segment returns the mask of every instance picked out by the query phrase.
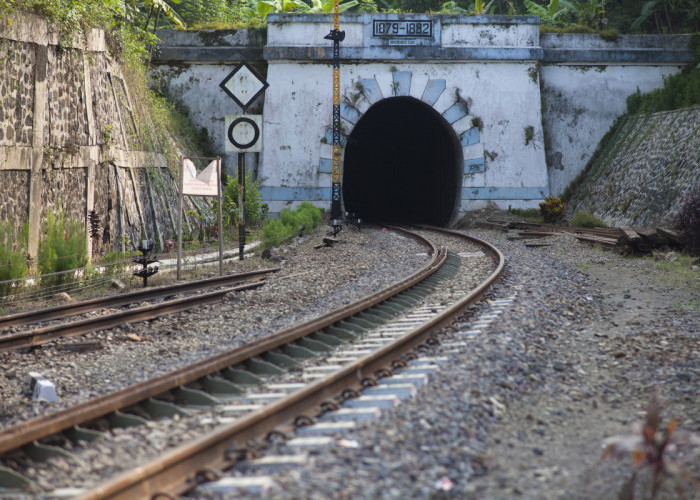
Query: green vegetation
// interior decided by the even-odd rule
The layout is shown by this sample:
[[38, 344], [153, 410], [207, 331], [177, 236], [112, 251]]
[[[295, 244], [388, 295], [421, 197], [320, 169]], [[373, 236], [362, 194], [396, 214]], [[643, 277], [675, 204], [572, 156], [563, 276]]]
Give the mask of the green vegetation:
[[529, 222], [534, 223], [542, 223], [543, 221], [541, 214], [539, 209], [532, 208], [530, 209], [521, 209], [513, 208], [509, 207], [508, 211], [513, 214], [520, 217]]
[[278, 219], [268, 219], [262, 229], [261, 234], [262, 243], [264, 247], [269, 247], [276, 246], [296, 235], [304, 233], [309, 233], [320, 224], [321, 218], [321, 210], [309, 202], [302, 202], [293, 210], [289, 208], [283, 208]]
[[53, 274], [42, 278], [42, 287], [61, 285], [73, 282], [75, 278], [74, 273], [52, 274], [82, 268], [87, 262], [86, 236], [82, 224], [74, 219], [67, 219], [60, 209], [57, 214], [48, 213], [42, 231], [38, 255], [38, 262], [39, 270], [42, 275]]
[[578, 227], [591, 228], [600, 227], [604, 228], [608, 226], [600, 219], [594, 216], [588, 212], [582, 211], [576, 213], [570, 218], [569, 222], [571, 226]]
[[540, 213], [545, 223], [555, 223], [563, 219], [566, 214], [566, 203], [561, 198], [550, 195], [544, 201], [539, 204]]
[[642, 95], [639, 89], [627, 98], [627, 108], [629, 113], [633, 114], [666, 111], [678, 109], [700, 104], [700, 65], [693, 68], [689, 68], [681, 72], [665, 78], [663, 87]]
[[[268, 209], [268, 205], [262, 202], [262, 196], [259, 191], [260, 179], [252, 181], [249, 173], [245, 178], [245, 221], [247, 226], [254, 226], [260, 223], [264, 219]], [[223, 192], [223, 199], [222, 212], [223, 224], [233, 226], [237, 226], [239, 221], [239, 214], [238, 195], [239, 185], [237, 177], [228, 176]], [[219, 209], [216, 200], [213, 209], [215, 213]]]
[[653, 257], [646, 257], [661, 272], [659, 275], [661, 279], [667, 282], [670, 286], [681, 289], [700, 291], [700, 267], [696, 263], [697, 257], [687, 255], [677, 254], [674, 258], [670, 259], [657, 260]]
[[[28, 273], [28, 264], [26, 260], [27, 252], [26, 246], [27, 238], [27, 225], [25, 224], [18, 238], [15, 238], [12, 222], [0, 223], [0, 282], [10, 281], [26, 277]], [[11, 283], [0, 283], [0, 295], [4, 297], [13, 293], [15, 284]], [[13, 245], [14, 240], [19, 240], [19, 245]]]
[[[542, 31], [570, 33], [595, 33], [607, 40], [615, 40], [619, 33], [688, 33], [700, 31], [700, 7], [695, 0], [559, 0], [413, 0], [341, 0], [341, 10], [360, 12], [420, 12], [454, 15], [498, 14], [505, 15], [534, 15], [540, 17]], [[154, 33], [157, 28], [215, 29], [253, 27], [261, 26], [269, 13], [327, 13], [332, 11], [333, 0], [92, 0], [88, 2], [80, 0], [0, 0], [0, 13], [17, 9], [32, 11], [49, 17], [66, 36], [80, 36], [86, 27], [98, 27], [108, 30], [137, 30], [144, 43], [151, 43], [145, 33]]]

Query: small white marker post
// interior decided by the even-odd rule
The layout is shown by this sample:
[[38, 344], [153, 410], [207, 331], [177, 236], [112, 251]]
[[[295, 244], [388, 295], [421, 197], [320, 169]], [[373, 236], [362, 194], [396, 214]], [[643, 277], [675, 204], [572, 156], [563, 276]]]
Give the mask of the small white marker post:
[[[183, 159], [181, 165], [178, 224], [177, 280], [181, 279], [182, 233], [182, 223], [184, 195], [218, 197], [218, 228], [219, 254], [219, 268], [220, 276], [223, 276], [223, 245], [222, 210], [221, 179], [221, 157], [192, 157]], [[198, 175], [192, 160], [203, 160], [211, 163]]]

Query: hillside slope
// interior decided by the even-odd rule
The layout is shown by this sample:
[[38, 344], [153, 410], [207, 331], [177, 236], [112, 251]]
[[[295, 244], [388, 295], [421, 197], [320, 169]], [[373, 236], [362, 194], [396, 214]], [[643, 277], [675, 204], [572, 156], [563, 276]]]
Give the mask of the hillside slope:
[[601, 144], [580, 184], [574, 189], [569, 201], [569, 213], [585, 210], [602, 219], [609, 225], [622, 226], [637, 226], [668, 225], [678, 210], [684, 194], [694, 185], [700, 184], [700, 106], [649, 114], [625, 115]]

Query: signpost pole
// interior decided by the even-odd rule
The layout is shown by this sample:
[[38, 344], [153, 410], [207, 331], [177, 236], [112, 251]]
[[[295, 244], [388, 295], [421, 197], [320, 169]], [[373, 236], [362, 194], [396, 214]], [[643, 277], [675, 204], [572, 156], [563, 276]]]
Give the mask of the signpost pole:
[[222, 161], [220, 156], [217, 159], [217, 179], [218, 213], [218, 224], [219, 260], [219, 270], [220, 276], [223, 276], [223, 238], [222, 215], [222, 206], [223, 200], [222, 193], [221, 170], [221, 165]]
[[238, 153], [238, 193], [239, 215], [238, 225], [239, 233], [239, 260], [244, 260], [245, 234], [245, 175], [246, 171], [245, 166], [245, 152]]
[[184, 197], [183, 192], [183, 183], [185, 163], [185, 159], [183, 156], [181, 163], [181, 167], [179, 183], [179, 202], [177, 238], [178, 243], [177, 256], [177, 280], [181, 280], [181, 266], [182, 244], [182, 229], [183, 207], [183, 201]]

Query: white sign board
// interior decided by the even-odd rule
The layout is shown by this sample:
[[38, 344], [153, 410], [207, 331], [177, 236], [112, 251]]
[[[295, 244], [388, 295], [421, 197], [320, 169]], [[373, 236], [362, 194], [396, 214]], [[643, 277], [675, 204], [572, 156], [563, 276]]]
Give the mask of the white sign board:
[[226, 152], [262, 152], [262, 115], [225, 115], [226, 137]]
[[220, 87], [245, 111], [256, 98], [263, 93], [269, 85], [253, 68], [243, 61], [221, 82]]
[[183, 185], [182, 194], [186, 195], [205, 196], [219, 196], [218, 187], [218, 160], [212, 161], [198, 176], [196, 168], [191, 160], [185, 159], [183, 163]]

